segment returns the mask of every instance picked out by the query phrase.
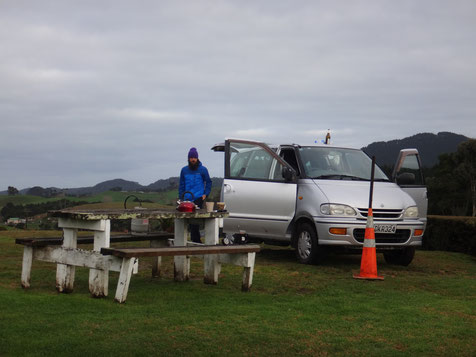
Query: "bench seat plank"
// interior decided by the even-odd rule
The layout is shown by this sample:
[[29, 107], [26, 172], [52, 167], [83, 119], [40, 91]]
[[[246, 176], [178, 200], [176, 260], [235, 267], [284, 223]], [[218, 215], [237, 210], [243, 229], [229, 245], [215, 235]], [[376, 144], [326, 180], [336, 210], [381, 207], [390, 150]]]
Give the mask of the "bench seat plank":
[[[213, 256], [218, 266], [223, 262], [239, 265], [243, 267], [242, 291], [250, 291], [252, 283], [255, 259], [256, 252], [260, 251], [260, 245], [236, 245], [230, 246], [208, 245], [202, 245], [198, 246], [186, 246], [139, 248], [101, 248], [101, 254], [122, 258], [121, 271], [116, 291], [115, 300], [120, 303], [126, 302], [131, 276], [131, 264], [139, 257], [178, 256], [187, 256], [192, 255], [202, 257]], [[208, 277], [206, 268], [204, 282], [210, 284], [209, 275]], [[217, 277], [213, 280], [213, 284], [216, 284], [218, 280], [218, 272]]]
[[[60, 252], [66, 250], [59, 248], [52, 249], [55, 246], [61, 246], [65, 243], [63, 237], [31, 237], [27, 238], [16, 238], [15, 243], [24, 246], [22, 266], [21, 283], [22, 287], [26, 288], [30, 288], [30, 278], [33, 259], [57, 263], [57, 267], [63, 265], [70, 265], [68, 269], [73, 271], [75, 264], [73, 261], [64, 261], [58, 258]], [[110, 236], [110, 243], [140, 242], [138, 241], [150, 241], [152, 246], [168, 245], [168, 240], [174, 237], [173, 233], [163, 232], [153, 232], [142, 235], [122, 234]], [[76, 244], [94, 244], [94, 236], [84, 236], [76, 238]], [[103, 269], [100, 263], [87, 263], [81, 258], [76, 266], [83, 266], [92, 268]], [[155, 270], [157, 276], [160, 271], [160, 260], [157, 259]], [[60, 277], [63, 281], [63, 271], [66, 267], [60, 267]], [[115, 271], [119, 271], [120, 267], [113, 266], [110, 270]], [[134, 264], [134, 273], [137, 273], [138, 265]], [[70, 278], [73, 276], [70, 272]]]
[[[150, 233], [146, 235], [130, 235], [132, 234], [115, 235], [111, 236], [110, 241], [111, 243], [132, 242], [144, 241], [162, 239], [170, 239], [174, 237], [173, 233], [159, 232], [161, 233]], [[63, 245], [63, 237], [42, 238], [31, 237], [33, 238], [17, 238], [14, 243], [29, 246], [33, 246], [38, 247], [50, 245]], [[85, 236], [83, 237], [77, 237], [77, 244], [94, 244], [94, 236]]]
[[179, 246], [175, 247], [159, 248], [102, 248], [101, 253], [105, 255], [112, 255], [123, 258], [142, 257], [167, 256], [193, 255], [216, 254], [223, 254], [246, 253], [259, 252], [260, 248], [259, 245], [247, 245], [225, 246], [213, 246], [205, 245], [203, 246], [191, 246], [183, 247]]
[[105, 256], [95, 251], [84, 250], [76, 248], [53, 247], [49, 246], [35, 249], [33, 253], [33, 259], [41, 261], [74, 266], [92, 268], [105, 271], [107, 270], [116, 272], [120, 272], [122, 260], [112, 256]]

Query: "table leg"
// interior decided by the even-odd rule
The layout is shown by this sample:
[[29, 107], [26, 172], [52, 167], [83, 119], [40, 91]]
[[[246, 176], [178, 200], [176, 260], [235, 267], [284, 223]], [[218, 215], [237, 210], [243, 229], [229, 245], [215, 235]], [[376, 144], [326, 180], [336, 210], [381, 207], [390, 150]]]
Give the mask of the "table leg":
[[[161, 273], [161, 262], [162, 258], [161, 256], [157, 256], [156, 258], [155, 256], [152, 266], [152, 277], [160, 277]], [[168, 241], [166, 240], [151, 240], [150, 242], [150, 246], [158, 248], [163, 247], [167, 247], [168, 245]]]
[[[93, 297], [103, 297], [108, 295], [108, 275], [109, 271], [107, 270], [90, 269], [89, 276], [89, 290]], [[94, 231], [94, 246], [93, 250], [99, 252], [101, 248], [110, 246], [110, 220], [104, 220], [104, 231]]]
[[[209, 284], [217, 284], [221, 266], [218, 260], [218, 255], [204, 255], [204, 283]], [[219, 224], [218, 219], [212, 218], [214, 219], [205, 219], [205, 245], [217, 245], [219, 240]]]
[[137, 258], [124, 258], [122, 263], [121, 268], [120, 274], [116, 291], [115, 300], [120, 303], [122, 303], [126, 300], [133, 269], [136, 259]]
[[22, 269], [21, 280], [21, 284], [23, 288], [29, 288], [30, 286], [30, 280], [31, 272], [33, 257], [33, 247], [29, 246], [25, 246], [24, 249], [23, 254]]
[[242, 291], [250, 291], [252, 284], [254, 268], [255, 258], [256, 253], [248, 253], [248, 264], [251, 266], [245, 267], [244, 266], [242, 285]]
[[[56, 285], [57, 292], [68, 293], [73, 291], [75, 273], [75, 266], [63, 264], [57, 264]], [[73, 228], [63, 228], [63, 248], [77, 248], [77, 229]]]
[[[190, 258], [187, 256], [175, 256], [174, 259], [174, 275], [175, 281], [185, 281], [189, 279], [190, 263]], [[187, 246], [188, 228], [188, 219], [174, 219], [174, 246]]]

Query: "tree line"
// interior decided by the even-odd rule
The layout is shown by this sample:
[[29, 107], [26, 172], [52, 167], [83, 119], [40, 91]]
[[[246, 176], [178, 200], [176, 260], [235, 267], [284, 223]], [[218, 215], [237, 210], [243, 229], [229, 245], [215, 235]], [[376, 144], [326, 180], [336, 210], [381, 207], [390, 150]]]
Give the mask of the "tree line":
[[428, 210], [429, 214], [440, 215], [465, 216], [476, 216], [476, 139], [470, 139], [458, 145], [457, 152], [440, 155], [438, 165], [424, 171], [428, 192], [429, 205]]

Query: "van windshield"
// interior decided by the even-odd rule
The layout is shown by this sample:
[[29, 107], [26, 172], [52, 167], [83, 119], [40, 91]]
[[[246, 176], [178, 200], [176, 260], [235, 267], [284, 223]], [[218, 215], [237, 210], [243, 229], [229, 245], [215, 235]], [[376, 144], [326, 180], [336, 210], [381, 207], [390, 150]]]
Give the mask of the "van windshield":
[[[303, 167], [307, 177], [317, 179], [342, 180], [370, 180], [371, 172], [371, 159], [361, 150], [340, 148], [318, 147], [301, 147], [299, 150]], [[380, 168], [376, 165], [375, 170], [375, 181], [390, 181]]]

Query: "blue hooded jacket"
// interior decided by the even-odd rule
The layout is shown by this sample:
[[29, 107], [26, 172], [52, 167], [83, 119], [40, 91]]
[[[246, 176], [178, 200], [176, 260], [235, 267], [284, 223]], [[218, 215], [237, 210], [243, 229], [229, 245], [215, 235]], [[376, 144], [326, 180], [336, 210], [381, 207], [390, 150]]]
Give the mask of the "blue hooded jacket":
[[200, 198], [204, 195], [208, 196], [210, 194], [212, 183], [207, 168], [203, 166], [200, 161], [196, 170], [191, 170], [188, 165], [182, 168], [180, 175], [179, 194], [180, 199], [184, 198], [185, 199], [192, 200], [192, 198], [188, 193], [183, 197], [184, 192], [189, 191], [194, 195], [193, 200]]

